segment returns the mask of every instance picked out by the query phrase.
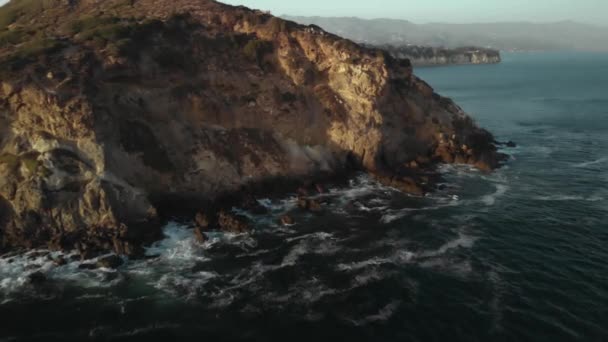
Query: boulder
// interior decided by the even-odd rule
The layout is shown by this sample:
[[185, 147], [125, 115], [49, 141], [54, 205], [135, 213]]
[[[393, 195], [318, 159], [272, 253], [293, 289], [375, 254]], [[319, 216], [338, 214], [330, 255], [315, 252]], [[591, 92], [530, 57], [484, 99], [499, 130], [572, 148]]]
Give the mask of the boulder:
[[323, 211], [322, 205], [317, 200], [309, 198], [301, 197], [298, 200], [298, 207], [304, 210], [317, 213]]
[[67, 264], [67, 260], [64, 257], [60, 256], [53, 260], [53, 264], [56, 266], [63, 266]]
[[198, 212], [195, 216], [195, 223], [196, 227], [203, 231], [208, 229], [210, 225], [210, 222], [208, 217], [207, 214], [206, 214], [202, 212]]
[[295, 225], [295, 221], [292, 216], [287, 215], [283, 215], [280, 219], [280, 223], [285, 226]]
[[226, 212], [227, 211], [221, 210], [218, 216], [218, 224], [221, 230], [223, 231], [237, 234], [249, 232], [250, 230], [250, 223], [247, 217]]
[[28, 282], [33, 285], [39, 285], [45, 282], [46, 282], [47, 278], [45, 274], [39, 271], [38, 271], [28, 275], [27, 278]]
[[117, 268], [123, 264], [124, 262], [122, 258], [116, 255], [110, 255], [101, 258], [97, 261], [96, 266], [98, 268], [104, 268], [113, 269]]
[[194, 229], [194, 233], [196, 241], [201, 244], [206, 242], [208, 239], [202, 228], [203, 227], [195, 227]]

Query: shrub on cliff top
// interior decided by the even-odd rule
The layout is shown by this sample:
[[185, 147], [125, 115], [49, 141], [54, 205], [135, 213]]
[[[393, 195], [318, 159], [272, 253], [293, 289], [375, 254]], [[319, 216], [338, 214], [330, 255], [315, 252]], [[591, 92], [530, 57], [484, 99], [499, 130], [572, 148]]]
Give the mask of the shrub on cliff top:
[[257, 39], [252, 39], [244, 46], [243, 51], [244, 55], [249, 59], [255, 61], [260, 62], [263, 57], [267, 54], [273, 51], [273, 46], [271, 42], [261, 40]]
[[32, 16], [42, 12], [46, 8], [48, 8], [53, 5], [57, 1], [51, 0], [13, 0], [0, 8], [0, 29], [4, 28], [12, 24], [22, 16]]
[[10, 170], [14, 170], [18, 167], [20, 162], [18, 157], [16, 155], [8, 153], [5, 153], [0, 155], [0, 164], [4, 164]]
[[134, 24], [116, 17], [84, 17], [75, 21], [70, 24], [69, 30], [72, 35], [77, 35], [80, 39], [92, 41], [116, 41], [128, 37]]
[[10, 45], [14, 45], [18, 44], [22, 42], [27, 38], [27, 34], [23, 31], [18, 29], [16, 30], [8, 30], [0, 32], [0, 48], [3, 48]]

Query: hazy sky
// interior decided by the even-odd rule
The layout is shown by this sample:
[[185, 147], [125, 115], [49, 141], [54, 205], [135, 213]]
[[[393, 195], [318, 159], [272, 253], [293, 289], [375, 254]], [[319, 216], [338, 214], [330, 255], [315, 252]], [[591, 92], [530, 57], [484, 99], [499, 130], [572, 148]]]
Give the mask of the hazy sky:
[[287, 14], [291, 15], [348, 16], [355, 16], [367, 18], [386, 18], [407, 19], [417, 23], [434, 22], [453, 22], [458, 23], [512, 21], [551, 21], [572, 20], [581, 22], [605, 25], [608, 20], [608, 0], [222, 0], [222, 2], [272, 11], [276, 15]]
[[[287, 14], [291, 15], [348, 16], [355, 16], [367, 18], [388, 18], [407, 19], [417, 23], [432, 22], [453, 22], [458, 23], [512, 21], [554, 21], [569, 20], [604, 25], [608, 22], [608, 0], [222, 0], [222, 2], [272, 11], [276, 15]], [[0, 0], [0, 5], [8, 1]]]

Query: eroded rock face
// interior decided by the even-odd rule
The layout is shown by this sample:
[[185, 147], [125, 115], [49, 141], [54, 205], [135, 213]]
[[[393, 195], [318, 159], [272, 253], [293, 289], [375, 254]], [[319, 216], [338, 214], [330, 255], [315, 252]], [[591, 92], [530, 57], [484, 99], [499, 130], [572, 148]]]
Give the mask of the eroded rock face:
[[[112, 250], [119, 254], [137, 254], [142, 245], [160, 237], [159, 206], [167, 198], [210, 201], [249, 185], [279, 179], [300, 179], [323, 173], [331, 174], [353, 166], [377, 173], [397, 174], [422, 160], [428, 168], [435, 162], [465, 162], [488, 170], [498, 166], [499, 157], [490, 134], [476, 126], [456, 104], [436, 94], [431, 87], [413, 74], [411, 64], [379, 50], [362, 47], [313, 27], [298, 26], [261, 12], [205, 0], [164, 0], [134, 1], [110, 0], [96, 1], [56, 2], [47, 6], [32, 29], [45, 32], [54, 46], [23, 59], [22, 43], [0, 49], [0, 61], [3, 74], [0, 95], [0, 232], [3, 248], [47, 246], [62, 249], [78, 248], [86, 256]], [[96, 31], [85, 20], [99, 20], [116, 31]], [[10, 26], [15, 30], [33, 22], [26, 14]], [[223, 222], [242, 232], [240, 222]]]

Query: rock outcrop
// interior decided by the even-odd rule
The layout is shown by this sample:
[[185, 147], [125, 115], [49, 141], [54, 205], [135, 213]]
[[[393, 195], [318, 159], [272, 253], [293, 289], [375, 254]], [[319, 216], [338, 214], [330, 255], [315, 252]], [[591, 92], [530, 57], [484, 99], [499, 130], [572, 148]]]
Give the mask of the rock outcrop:
[[401, 59], [409, 59], [414, 66], [433, 66], [448, 65], [471, 64], [496, 64], [502, 62], [499, 50], [474, 47], [466, 47], [450, 49], [451, 48], [445, 48], [410, 45], [381, 45], [377, 47], [387, 51], [396, 58]]
[[[36, 2], [12, 0], [1, 12], [20, 10], [0, 31], [0, 236], [2, 249], [48, 247], [55, 249], [79, 249], [86, 258], [111, 250], [120, 255], [138, 255], [142, 245], [160, 238], [160, 215], [171, 208], [171, 203], [194, 203], [193, 208], [251, 186], [336, 173], [353, 166], [373, 173], [396, 174], [411, 167], [414, 160], [427, 160], [429, 168], [436, 162], [466, 162], [487, 170], [496, 167], [501, 157], [490, 134], [477, 126], [457, 105], [435, 93], [431, 87], [414, 75], [410, 61], [394, 58], [382, 50], [363, 47], [314, 27], [303, 26], [242, 7], [233, 7], [209, 0], [56, 0]], [[242, 225], [225, 215], [225, 222], [241, 232]]]

